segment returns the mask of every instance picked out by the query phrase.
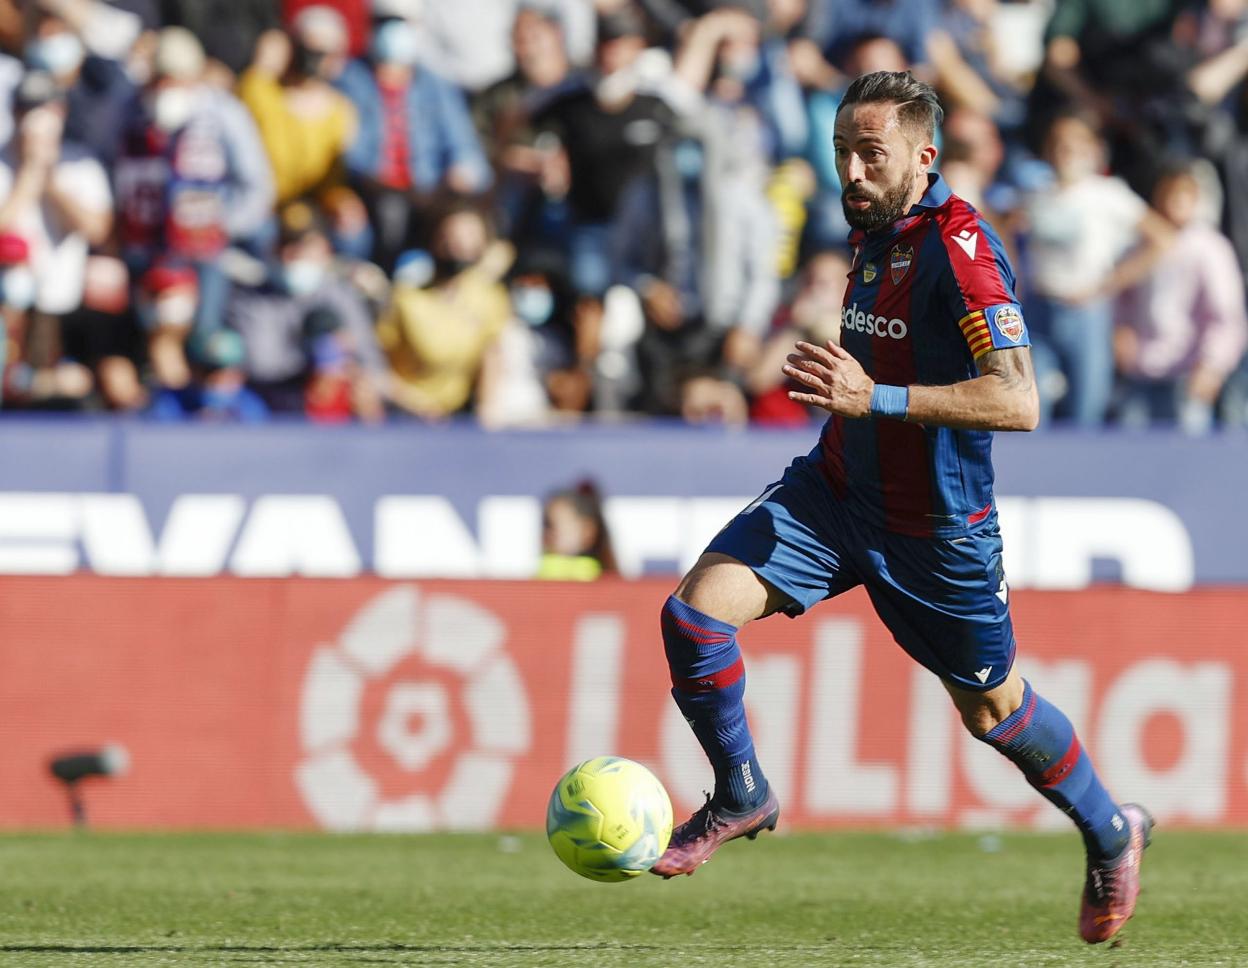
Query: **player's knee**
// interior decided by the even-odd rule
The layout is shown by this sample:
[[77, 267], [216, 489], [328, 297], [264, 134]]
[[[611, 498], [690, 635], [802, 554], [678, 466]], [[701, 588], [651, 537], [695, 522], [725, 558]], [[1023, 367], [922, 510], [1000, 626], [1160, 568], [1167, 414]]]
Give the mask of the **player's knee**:
[[1001, 685], [983, 692], [972, 692], [946, 683], [946, 687], [966, 729], [975, 737], [981, 739], [1012, 715], [1021, 705], [1024, 685], [1016, 670], [1011, 670], [1006, 679]]
[[982, 739], [1004, 720], [998, 717], [991, 705], [984, 705], [967, 708], [959, 708], [960, 716], [964, 726], [975, 738]]
[[962, 686], [956, 686], [945, 680], [945, 688], [962, 719], [962, 725], [980, 741], [1013, 715], [1022, 704], [1023, 682], [1016, 669], [1011, 669], [1002, 684], [982, 692], [974, 692]]

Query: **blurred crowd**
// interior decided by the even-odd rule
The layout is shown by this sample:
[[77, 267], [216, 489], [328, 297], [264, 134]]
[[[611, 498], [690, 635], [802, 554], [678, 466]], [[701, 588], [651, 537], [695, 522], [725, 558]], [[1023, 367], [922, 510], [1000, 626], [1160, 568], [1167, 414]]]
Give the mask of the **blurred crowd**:
[[1052, 425], [1178, 425], [1193, 433], [1248, 422], [1244, 277], [1248, 240], [1248, 0], [133, 0], [0, 0], [0, 194], [0, 292], [4, 410], [130, 411], [158, 419], [259, 421], [290, 414], [321, 422], [474, 419], [491, 428], [650, 415], [697, 423], [799, 425], [818, 418], [788, 399], [780, 366], [795, 337], [837, 340], [849, 258], [831, 142], [837, 104], [850, 79], [871, 70], [909, 70], [936, 85], [946, 109], [938, 165], [953, 190], [985, 212], [1016, 263], [1047, 419]]

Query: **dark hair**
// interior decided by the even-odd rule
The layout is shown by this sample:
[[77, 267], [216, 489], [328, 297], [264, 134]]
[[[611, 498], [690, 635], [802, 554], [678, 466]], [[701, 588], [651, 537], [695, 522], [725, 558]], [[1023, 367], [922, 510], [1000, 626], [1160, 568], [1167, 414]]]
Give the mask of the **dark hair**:
[[595, 527], [595, 537], [590, 547], [582, 550], [582, 554], [598, 561], [604, 574], [610, 575], [619, 572], [606, 520], [602, 493], [595, 482], [589, 479], [583, 479], [570, 488], [550, 493], [544, 502], [546, 506], [557, 501], [567, 501], [580, 517], [593, 523]]
[[901, 72], [878, 71], [860, 76], [852, 82], [838, 108], [838, 113], [848, 106], [863, 103], [893, 103], [899, 105], [898, 116], [902, 125], [919, 133], [930, 141], [943, 120], [944, 113], [934, 89], [926, 83], [915, 78], [909, 71]]
[[1197, 179], [1197, 159], [1183, 155], [1168, 155], [1162, 158], [1156, 169], [1155, 184], [1165, 180], [1180, 178], [1188, 178]]
[[1069, 121], [1073, 121], [1082, 124], [1098, 139], [1103, 139], [1102, 125], [1097, 115], [1088, 109], [1078, 105], [1072, 105], [1062, 108], [1052, 113], [1045, 119], [1044, 130], [1044, 137], [1046, 141], [1051, 135], [1054, 129], [1058, 124]]

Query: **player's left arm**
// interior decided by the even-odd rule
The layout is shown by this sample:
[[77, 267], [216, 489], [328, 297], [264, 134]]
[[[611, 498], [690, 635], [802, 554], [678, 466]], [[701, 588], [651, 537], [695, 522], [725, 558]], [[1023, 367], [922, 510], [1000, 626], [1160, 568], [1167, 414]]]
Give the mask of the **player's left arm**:
[[[896, 415], [907, 422], [974, 430], [1034, 430], [1039, 423], [1039, 401], [1029, 349], [1024, 345], [988, 351], [977, 359], [979, 376], [949, 386], [907, 386], [904, 413]], [[789, 356], [783, 372], [805, 386], [805, 391], [790, 391], [789, 398], [850, 418], [864, 418], [873, 415], [872, 402], [877, 387], [855, 358], [832, 341], [822, 347], [804, 342], [796, 343], [797, 353]]]

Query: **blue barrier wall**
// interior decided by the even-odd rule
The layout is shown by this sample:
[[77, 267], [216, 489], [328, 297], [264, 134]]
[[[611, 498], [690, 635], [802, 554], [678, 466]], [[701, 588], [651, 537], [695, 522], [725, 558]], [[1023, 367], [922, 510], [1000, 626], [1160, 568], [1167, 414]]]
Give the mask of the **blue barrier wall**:
[[[810, 450], [818, 432], [736, 432], [650, 425], [596, 426], [532, 432], [487, 433], [470, 426], [318, 427], [295, 425], [169, 427], [138, 422], [5, 419], [0, 425], [0, 568], [6, 571], [47, 570], [24, 566], [11, 545], [80, 539], [80, 525], [53, 521], [67, 513], [77, 521], [94, 521], [97, 552], [107, 528], [97, 518], [115, 504], [90, 505], [94, 512], [59, 511], [45, 500], [29, 507], [13, 495], [134, 495], [158, 545], [176, 501], [188, 495], [235, 495], [245, 511], [266, 495], [322, 495], [336, 503], [365, 571], [375, 566], [380, 500], [387, 496], [440, 496], [457, 512], [469, 534], [479, 529], [483, 503], [498, 497], [535, 497], [591, 475], [618, 504], [624, 527], [654, 526], [694, 505], [622, 500], [649, 498], [708, 499], [697, 507], [721, 522], [734, 502], [757, 494], [793, 456]], [[1248, 582], [1244, 499], [1248, 492], [1248, 441], [1240, 437], [1192, 439], [1174, 435], [1072, 434], [999, 435], [996, 445], [997, 493], [1010, 524], [1006, 538], [1042, 551], [1055, 527], [1068, 529], [1067, 544], [1103, 525], [1111, 532], [1136, 530], [1133, 515], [1151, 509], [1161, 531], [1184, 532], [1190, 548], [1190, 579], [1200, 582]], [[1083, 553], [1092, 561], [1091, 577], [1122, 578], [1121, 554], [1091, 536]], [[646, 570], [670, 570], [682, 563], [656, 546], [654, 555], [640, 550]], [[1172, 534], [1136, 557], [1182, 557]], [[1077, 579], [1034, 582], [1052, 587], [1073, 587]], [[77, 566], [95, 568], [89, 553]]]

